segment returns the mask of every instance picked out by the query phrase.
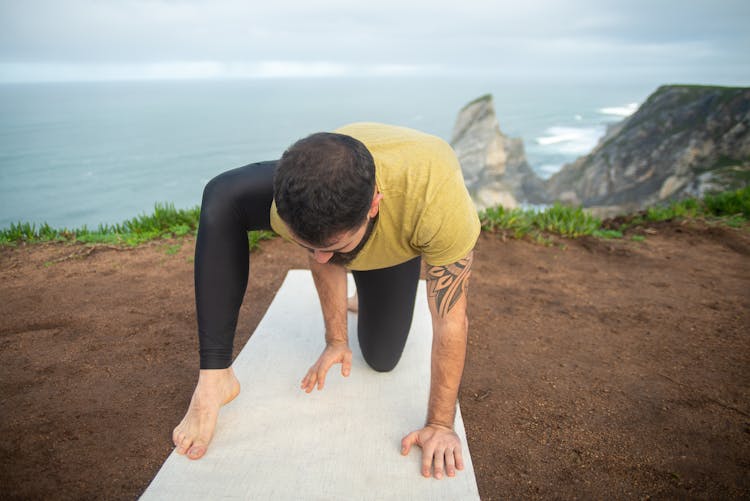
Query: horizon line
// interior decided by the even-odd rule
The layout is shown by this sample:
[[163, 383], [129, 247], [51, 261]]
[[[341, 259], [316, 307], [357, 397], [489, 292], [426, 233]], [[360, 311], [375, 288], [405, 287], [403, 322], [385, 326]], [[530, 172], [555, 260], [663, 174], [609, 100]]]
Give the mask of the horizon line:
[[436, 65], [388, 64], [372, 64], [368, 65], [322, 61], [302, 62], [294, 61], [231, 62], [211, 61], [166, 61], [164, 62], [132, 63], [7, 62], [0, 62], [0, 83], [91, 82], [125, 81], [188, 80], [226, 80], [292, 78], [380, 77], [426, 75], [442, 73], [445, 69]]

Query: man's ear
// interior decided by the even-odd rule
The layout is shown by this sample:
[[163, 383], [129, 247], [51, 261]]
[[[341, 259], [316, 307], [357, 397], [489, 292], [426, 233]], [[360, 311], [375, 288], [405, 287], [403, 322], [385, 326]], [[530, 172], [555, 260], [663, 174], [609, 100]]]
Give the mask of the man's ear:
[[374, 218], [378, 214], [380, 201], [382, 200], [383, 194], [378, 192], [374, 195], [368, 215], [369, 218]]

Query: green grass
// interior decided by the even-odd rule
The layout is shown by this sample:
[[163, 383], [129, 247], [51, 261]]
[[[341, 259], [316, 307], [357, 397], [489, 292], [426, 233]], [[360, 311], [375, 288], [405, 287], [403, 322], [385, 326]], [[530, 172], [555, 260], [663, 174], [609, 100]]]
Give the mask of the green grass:
[[502, 230], [516, 238], [528, 236], [538, 240], [543, 233], [551, 233], [570, 238], [593, 234], [601, 228], [601, 220], [590, 215], [579, 208], [566, 207], [560, 204], [555, 205], [542, 211], [515, 209], [505, 209], [501, 207], [490, 208], [480, 213], [480, 219], [483, 230], [488, 231]]
[[182, 245], [178, 244], [173, 244], [175, 245], [170, 245], [166, 247], [164, 251], [168, 255], [173, 255], [177, 254], [180, 250]]
[[[623, 238], [625, 231], [655, 222], [685, 218], [699, 218], [734, 227], [746, 226], [750, 217], [750, 186], [744, 188], [707, 196], [702, 200], [691, 198], [649, 208], [644, 211], [630, 215], [617, 227], [603, 227], [601, 220], [589, 214], [579, 207], [569, 207], [557, 204], [542, 211], [515, 209], [505, 209], [499, 206], [480, 212], [482, 230], [491, 232], [500, 231], [515, 238], [529, 237], [535, 241], [549, 245], [552, 241], [544, 235], [555, 234], [569, 239], [587, 235], [606, 239]], [[20, 222], [0, 231], [0, 246], [56, 241], [74, 243], [134, 246], [153, 240], [191, 236], [197, 233], [200, 211], [198, 207], [190, 209], [175, 209], [173, 204], [156, 204], [152, 214], [144, 214], [116, 225], [100, 225], [95, 231], [84, 227], [77, 229], [55, 229], [45, 223], [39, 226]], [[248, 245], [251, 250], [257, 249], [261, 241], [273, 238], [275, 233], [268, 231], [248, 231]], [[177, 247], [169, 247], [165, 252], [172, 254], [177, 252]], [[643, 241], [643, 237], [635, 234], [630, 240]]]
[[707, 211], [714, 216], [741, 216], [746, 220], [750, 219], [750, 186], [733, 191], [721, 193], [716, 195], [705, 196], [704, 203]]
[[[741, 189], [707, 196], [703, 199], [690, 198], [663, 205], [651, 207], [644, 211], [630, 215], [625, 222], [615, 228], [602, 226], [602, 221], [584, 212], [581, 208], [568, 207], [557, 204], [542, 211], [515, 209], [505, 209], [501, 207], [490, 208], [480, 213], [483, 231], [501, 231], [516, 238], [528, 236], [538, 241], [541, 234], [549, 233], [571, 238], [587, 235], [605, 239], [622, 238], [626, 230], [643, 226], [649, 223], [677, 219], [692, 219], [699, 218], [734, 227], [745, 226], [750, 218], [750, 186]], [[630, 240], [642, 241], [646, 238], [641, 235], [633, 235]]]
[[[91, 230], [85, 226], [77, 229], [55, 229], [45, 223], [37, 227], [35, 224], [23, 223], [11, 224], [9, 228], [0, 230], [0, 246], [15, 245], [22, 243], [33, 243], [54, 241], [74, 243], [134, 246], [153, 240], [196, 235], [200, 216], [199, 206], [189, 209], [176, 209], [173, 204], [162, 204], [156, 203], [152, 214], [144, 214], [119, 224], [109, 225], [101, 225], [95, 230]], [[251, 250], [257, 249], [260, 241], [272, 238], [275, 233], [267, 231], [248, 232], [248, 245]], [[171, 248], [168, 253], [176, 253]]]
[[275, 237], [277, 235], [271, 231], [260, 230], [258, 231], [252, 231], [248, 232], [248, 241], [249, 247], [251, 251], [255, 250], [259, 247], [259, 243], [264, 240], [269, 240]]
[[673, 219], [681, 217], [696, 217], [700, 209], [699, 200], [691, 198], [682, 201], [674, 202], [664, 206], [659, 206], [649, 207], [646, 211], [645, 220], [655, 222]]
[[556, 203], [555, 205], [543, 211], [537, 213], [535, 218], [533, 219], [534, 225], [543, 231], [558, 234], [565, 237], [574, 238], [591, 234], [601, 226], [601, 221], [585, 212], [579, 207], [576, 208], [566, 207]]
[[643, 218], [647, 221], [655, 222], [683, 218], [701, 218], [719, 221], [731, 226], [740, 226], [750, 220], [750, 186], [741, 189], [706, 195], [702, 200], [692, 198], [676, 201], [663, 205], [651, 207], [646, 210]]
[[594, 236], [599, 238], [608, 239], [615, 239], [624, 237], [622, 231], [618, 230], [598, 228], [591, 234]]

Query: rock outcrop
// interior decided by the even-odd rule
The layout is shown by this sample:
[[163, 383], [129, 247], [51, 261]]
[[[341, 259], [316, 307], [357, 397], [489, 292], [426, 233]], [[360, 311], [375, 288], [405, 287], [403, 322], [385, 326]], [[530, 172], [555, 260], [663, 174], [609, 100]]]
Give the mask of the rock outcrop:
[[451, 143], [460, 161], [467, 187], [478, 209], [501, 205], [507, 208], [516, 208], [521, 202], [536, 203], [543, 203], [547, 201], [544, 190], [544, 182], [533, 172], [526, 159], [522, 140], [518, 138], [508, 138], [501, 131], [495, 114], [492, 95], [485, 95], [466, 105], [459, 113], [453, 131]]
[[661, 202], [689, 196], [704, 196], [707, 192], [731, 189], [747, 185], [750, 174], [750, 88], [736, 88], [676, 85], [661, 87], [632, 115], [610, 130], [591, 153], [566, 166], [546, 182], [549, 198], [571, 204], [600, 208], [603, 213], [638, 210]]

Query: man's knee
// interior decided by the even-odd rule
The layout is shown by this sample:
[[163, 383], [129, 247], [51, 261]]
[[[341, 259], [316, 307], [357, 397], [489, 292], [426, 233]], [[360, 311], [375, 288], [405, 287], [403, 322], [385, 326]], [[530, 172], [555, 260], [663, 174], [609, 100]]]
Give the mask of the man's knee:
[[395, 368], [400, 360], [403, 350], [403, 345], [399, 346], [390, 346], [385, 343], [363, 343], [360, 338], [360, 346], [364, 359], [372, 369], [378, 372], [390, 372]]
[[364, 356], [365, 360], [372, 369], [378, 372], [383, 372], [383, 373], [392, 371], [396, 366], [400, 358], [400, 356], [394, 360], [385, 360], [382, 358], [375, 358]]
[[201, 225], [209, 224], [223, 220], [231, 209], [233, 201], [232, 184], [231, 180], [227, 172], [215, 176], [209, 181], [204, 188], [201, 206]]

